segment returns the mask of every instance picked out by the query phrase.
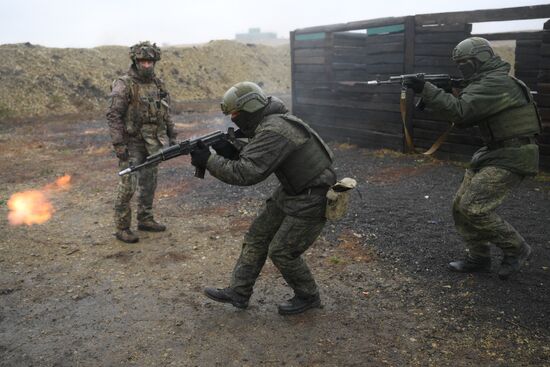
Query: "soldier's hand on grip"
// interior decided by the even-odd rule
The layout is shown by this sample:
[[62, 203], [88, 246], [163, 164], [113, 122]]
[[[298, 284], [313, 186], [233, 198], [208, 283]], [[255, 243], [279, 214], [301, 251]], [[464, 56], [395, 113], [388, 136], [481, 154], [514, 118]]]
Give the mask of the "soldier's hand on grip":
[[404, 81], [404, 85], [408, 88], [412, 89], [416, 94], [422, 93], [423, 89], [424, 89], [425, 81], [422, 79], [418, 77], [414, 76], [408, 78]]
[[238, 156], [238, 151], [236, 147], [226, 140], [220, 140], [212, 145], [212, 147], [216, 152], [219, 155], [223, 157], [231, 160], [235, 160]]
[[211, 154], [209, 149], [200, 139], [197, 143], [196, 148], [190, 153], [191, 157], [191, 164], [196, 167], [202, 169], [206, 169], [207, 162]]

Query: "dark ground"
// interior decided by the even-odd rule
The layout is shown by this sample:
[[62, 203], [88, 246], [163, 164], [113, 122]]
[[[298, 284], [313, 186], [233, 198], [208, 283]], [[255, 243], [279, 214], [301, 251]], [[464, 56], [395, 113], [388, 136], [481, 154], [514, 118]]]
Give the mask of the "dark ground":
[[[339, 175], [357, 178], [360, 185], [346, 219], [328, 224], [322, 236], [305, 255], [320, 285], [324, 308], [296, 316], [280, 317], [275, 305], [291, 295], [280, 275], [270, 262], [264, 267], [248, 310], [242, 311], [211, 301], [202, 295], [203, 286], [225, 286], [238, 253], [244, 232], [275, 185], [275, 180], [245, 188], [227, 186], [212, 178], [195, 179], [187, 156], [161, 164], [156, 204], [157, 217], [169, 226], [167, 233], [141, 233], [141, 242], [128, 246], [113, 239], [112, 202], [117, 179], [105, 121], [35, 121], [12, 126], [0, 125], [0, 234], [0, 366], [216, 366], [398, 366], [407, 365], [458, 366], [550, 366], [550, 181], [547, 174], [526, 181], [499, 210], [524, 236], [534, 248], [534, 255], [522, 272], [509, 281], [500, 281], [496, 274], [462, 275], [447, 272], [446, 263], [463, 255], [463, 248], [453, 226], [449, 205], [464, 173], [461, 164], [437, 161], [418, 155], [403, 155], [388, 151], [372, 151], [333, 143]], [[56, 211], [52, 220], [42, 225], [13, 227], [8, 225], [6, 201], [15, 192], [43, 187], [65, 173], [73, 175], [72, 190], [51, 194]], [[186, 114], [176, 117], [181, 138], [223, 128], [226, 122], [215, 114]], [[498, 269], [500, 252], [494, 250], [494, 270]]]

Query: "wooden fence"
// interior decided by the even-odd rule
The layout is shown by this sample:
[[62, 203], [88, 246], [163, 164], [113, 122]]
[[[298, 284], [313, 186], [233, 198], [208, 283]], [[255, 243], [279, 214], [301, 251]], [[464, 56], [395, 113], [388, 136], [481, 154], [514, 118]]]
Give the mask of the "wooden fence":
[[[369, 86], [356, 83], [376, 79], [386, 79], [390, 76], [418, 72], [457, 75], [457, 69], [449, 56], [457, 43], [472, 35], [472, 23], [526, 19], [550, 18], [550, 4], [525, 7], [432, 14], [385, 18], [302, 29], [291, 32], [292, 84], [293, 112], [311, 124], [326, 139], [348, 142], [371, 148], [405, 149], [403, 127], [400, 111], [400, 85]], [[543, 30], [532, 32], [515, 32], [478, 35], [491, 40], [515, 40], [516, 76], [525, 81], [536, 92], [545, 130], [539, 140], [541, 151], [541, 165], [550, 169], [550, 28], [547, 21]], [[447, 128], [448, 123], [414, 109], [414, 98], [408, 98], [406, 125], [412, 133], [415, 146], [426, 150]], [[478, 135], [469, 130], [454, 129], [438, 152], [439, 156], [444, 158], [463, 159], [470, 156], [482, 143]]]

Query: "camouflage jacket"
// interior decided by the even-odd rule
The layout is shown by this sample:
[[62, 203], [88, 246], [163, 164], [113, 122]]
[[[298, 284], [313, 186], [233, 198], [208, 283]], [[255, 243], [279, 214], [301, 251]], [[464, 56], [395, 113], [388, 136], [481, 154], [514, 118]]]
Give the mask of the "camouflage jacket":
[[[158, 107], [166, 110], [162, 115], [161, 121], [153, 121], [160, 129], [165, 131], [168, 138], [175, 139], [176, 135], [174, 125], [169, 112], [169, 96], [165, 89], [163, 81], [155, 76], [152, 80], [142, 80], [133, 67], [130, 68], [127, 74], [117, 79], [113, 82], [111, 90], [109, 107], [106, 115], [113, 145], [127, 145], [130, 138], [142, 138], [140, 133], [141, 123], [137, 127], [137, 131], [128, 131], [129, 123], [132, 119], [130, 115], [133, 106], [139, 102], [132, 98], [132, 85], [134, 84], [140, 87], [151, 86], [157, 96], [155, 103], [158, 103]], [[134, 120], [139, 120], [139, 118], [134, 118]]]
[[[509, 109], [522, 107], [527, 103], [524, 93], [518, 85], [509, 75], [511, 66], [497, 56], [482, 65], [478, 74], [473, 77], [457, 97], [427, 82], [422, 93], [422, 97], [427, 107], [440, 117], [453, 122], [459, 127], [468, 127], [480, 125], [489, 118]], [[483, 147], [475, 153], [470, 164], [472, 169], [480, 169], [486, 166], [497, 166], [522, 175], [532, 175], [538, 172], [538, 146], [534, 144], [527, 144], [522, 146], [491, 149], [487, 146]]]
[[[283, 114], [287, 112], [286, 107], [276, 99], [273, 99], [264, 112], [264, 117], [257, 127], [255, 134], [244, 147], [241, 151], [238, 160], [230, 160], [214, 154], [208, 159], [207, 169], [213, 176], [228, 184], [243, 186], [253, 185], [264, 180], [278, 169], [292, 153], [296, 151], [297, 146], [291, 139], [270, 129], [262, 129], [262, 125], [266, 123], [268, 116], [275, 114]], [[281, 185], [274, 193], [273, 198], [286, 214], [305, 217], [323, 217], [327, 199], [322, 195], [306, 195], [302, 194], [294, 195], [286, 192]], [[329, 186], [336, 182], [336, 175], [330, 166], [310, 182], [308, 187]], [[294, 131], [292, 125], [281, 118], [280, 124], [288, 124], [288, 132], [290, 135]]]

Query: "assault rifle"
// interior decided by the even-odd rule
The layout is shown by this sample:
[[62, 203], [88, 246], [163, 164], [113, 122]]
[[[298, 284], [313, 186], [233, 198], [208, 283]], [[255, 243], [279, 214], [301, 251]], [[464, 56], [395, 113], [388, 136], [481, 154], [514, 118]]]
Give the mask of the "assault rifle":
[[[373, 80], [365, 82], [340, 82], [340, 84], [347, 85], [374, 85], [376, 86], [390, 84], [401, 84], [400, 109], [403, 125], [406, 146], [408, 151], [415, 151], [411, 132], [409, 130], [409, 126], [407, 122], [407, 90], [411, 84], [412, 78], [417, 78], [433, 84], [449, 93], [453, 92], [453, 88], [463, 89], [466, 85], [463, 79], [454, 78], [446, 74], [433, 74], [417, 73], [415, 74], [407, 74], [395, 76], [390, 76], [388, 80]], [[428, 155], [433, 153], [441, 146], [453, 125], [432, 145], [428, 152], [423, 153]], [[415, 106], [417, 110], [423, 110], [425, 105], [421, 98]]]
[[365, 82], [368, 85], [401, 84], [404, 87], [408, 86], [411, 79], [415, 77], [433, 84], [440, 88], [441, 88], [448, 92], [452, 92], [452, 88], [464, 88], [464, 80], [462, 79], [452, 77], [447, 74], [430, 74], [418, 73], [416, 74], [407, 74], [396, 76], [392, 76], [387, 80], [373, 80]]
[[[215, 143], [222, 140], [234, 140], [235, 136], [234, 129], [229, 127], [227, 134], [218, 130], [194, 139], [189, 139], [172, 146], [163, 149], [158, 152], [147, 157], [145, 162], [135, 166], [131, 166], [119, 172], [118, 175], [121, 176], [134, 172], [148, 166], [180, 156], [189, 154], [196, 149], [198, 141], [202, 141], [206, 146], [210, 146]], [[195, 177], [204, 178], [205, 170], [196, 168], [195, 173]]]

